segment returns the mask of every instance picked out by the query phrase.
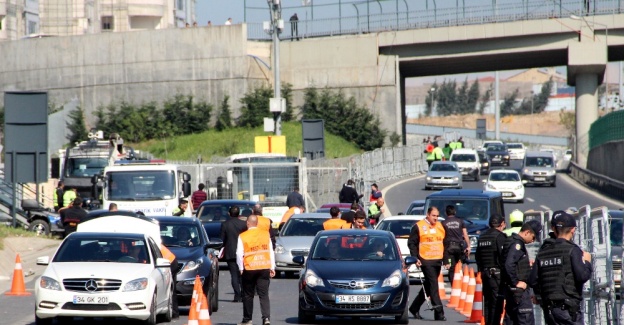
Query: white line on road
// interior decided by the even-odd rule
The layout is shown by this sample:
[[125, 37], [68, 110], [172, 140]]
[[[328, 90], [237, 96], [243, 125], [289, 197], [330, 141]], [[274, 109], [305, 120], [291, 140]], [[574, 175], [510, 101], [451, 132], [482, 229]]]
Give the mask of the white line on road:
[[[396, 186], [400, 185], [407, 182], [415, 180], [421, 178], [422, 178], [426, 175], [423, 174], [418, 176], [400, 181], [392, 184], [384, 188], [384, 192], [389, 192], [389, 190]], [[386, 204], [386, 210], [384, 214], [384, 218], [386, 216], [391, 216], [393, 215], [390, 210], [388, 206]]]
[[541, 208], [545, 210], [551, 210], [548, 206], [542, 205], [540, 205]]
[[535, 200], [531, 198], [527, 197], [526, 200], [530, 202], [534, 202]]

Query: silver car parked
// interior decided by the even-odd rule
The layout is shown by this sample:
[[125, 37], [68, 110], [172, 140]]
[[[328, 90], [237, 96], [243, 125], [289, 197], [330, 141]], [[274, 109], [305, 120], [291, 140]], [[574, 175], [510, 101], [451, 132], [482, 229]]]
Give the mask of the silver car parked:
[[425, 190], [441, 188], [454, 188], [461, 189], [463, 186], [462, 176], [459, 170], [457, 163], [452, 161], [436, 161], [431, 164], [426, 176]]

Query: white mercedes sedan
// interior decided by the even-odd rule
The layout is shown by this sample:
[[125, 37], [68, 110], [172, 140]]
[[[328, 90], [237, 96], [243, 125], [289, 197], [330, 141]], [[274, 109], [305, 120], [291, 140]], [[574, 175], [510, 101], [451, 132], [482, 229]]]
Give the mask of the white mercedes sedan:
[[66, 237], [51, 260], [46, 256], [37, 258], [37, 265], [48, 265], [35, 286], [35, 316], [36, 324], [51, 324], [56, 317], [77, 317], [122, 318], [140, 320], [147, 324], [156, 324], [156, 315], [162, 315], [164, 321], [170, 321], [172, 317], [173, 282], [169, 261], [162, 256], [157, 243], [147, 234], [76, 232]]

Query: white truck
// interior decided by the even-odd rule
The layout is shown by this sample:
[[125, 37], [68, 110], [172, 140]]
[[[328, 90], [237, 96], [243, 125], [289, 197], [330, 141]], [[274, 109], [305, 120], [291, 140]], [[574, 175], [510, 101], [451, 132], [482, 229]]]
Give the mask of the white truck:
[[[105, 167], [101, 178], [103, 182], [102, 199], [102, 208], [107, 209], [111, 203], [116, 203], [119, 210], [141, 211], [147, 216], [170, 216], [178, 205], [181, 198], [187, 197], [191, 194], [190, 174], [179, 169], [178, 165], [167, 164], [162, 161], [144, 161], [138, 160], [128, 161], [120, 160], [112, 166]], [[186, 209], [190, 216], [192, 209]]]

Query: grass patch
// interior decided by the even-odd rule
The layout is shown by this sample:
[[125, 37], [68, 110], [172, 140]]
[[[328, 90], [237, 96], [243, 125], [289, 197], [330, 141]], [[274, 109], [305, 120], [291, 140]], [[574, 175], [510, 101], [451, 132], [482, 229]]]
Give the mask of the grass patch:
[[[8, 226], [0, 225], [0, 250], [4, 250], [4, 244], [3, 242], [5, 238], [10, 237], [38, 237], [35, 233], [21, 228], [14, 228], [10, 226]], [[52, 237], [48, 238], [52, 239]]]
[[[226, 157], [238, 153], [249, 153], [254, 152], [254, 137], [272, 135], [272, 133], [264, 132], [262, 127], [252, 129], [242, 128], [234, 128], [222, 131], [210, 130], [202, 133], [147, 141], [131, 145], [136, 149], [149, 152], [158, 158], [170, 160], [187, 160], [196, 161], [199, 155], [206, 162], [210, 161], [212, 156]], [[325, 132], [325, 154], [327, 158], [345, 157], [363, 152], [354, 144], [349, 142], [338, 136]], [[298, 156], [302, 149], [302, 128], [300, 122], [288, 122], [282, 124], [282, 135], [286, 137], [287, 156]]]

